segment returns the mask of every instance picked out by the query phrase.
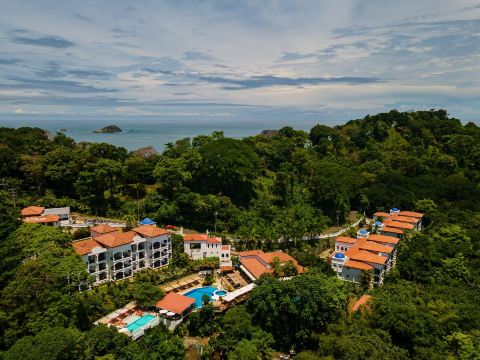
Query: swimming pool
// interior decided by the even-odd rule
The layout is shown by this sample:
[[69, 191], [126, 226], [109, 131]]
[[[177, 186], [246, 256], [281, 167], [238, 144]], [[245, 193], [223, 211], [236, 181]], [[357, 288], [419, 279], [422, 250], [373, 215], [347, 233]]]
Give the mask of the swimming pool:
[[225, 290], [216, 290], [214, 293], [215, 296], [225, 296], [228, 292]]
[[133, 332], [141, 327], [146, 325], [156, 317], [150, 314], [146, 314], [141, 317], [128, 325], [127, 328], [129, 331], [133, 333]]
[[218, 289], [216, 287], [206, 286], [208, 287], [197, 288], [189, 291], [183, 294], [183, 295], [194, 299], [195, 301], [195, 307], [198, 308], [202, 307], [203, 303], [202, 299], [203, 295], [208, 295], [210, 299], [211, 302], [212, 300], [213, 293]]

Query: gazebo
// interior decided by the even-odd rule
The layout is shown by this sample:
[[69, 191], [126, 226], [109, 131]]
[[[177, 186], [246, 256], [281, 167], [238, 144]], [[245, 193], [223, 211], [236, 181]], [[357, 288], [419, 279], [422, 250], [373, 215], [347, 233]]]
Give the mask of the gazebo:
[[158, 310], [161, 318], [162, 318], [164, 323], [169, 329], [173, 329], [177, 326], [182, 322], [184, 317], [188, 315], [195, 307], [195, 299], [173, 292], [169, 292], [164, 298], [157, 302], [155, 306]]

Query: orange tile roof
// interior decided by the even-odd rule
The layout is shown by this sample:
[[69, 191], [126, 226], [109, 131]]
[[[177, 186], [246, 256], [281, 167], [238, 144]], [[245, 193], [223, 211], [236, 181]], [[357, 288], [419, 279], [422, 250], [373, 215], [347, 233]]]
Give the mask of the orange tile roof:
[[389, 213], [381, 212], [376, 212], [373, 214], [377, 217], [387, 218], [391, 215]]
[[349, 249], [345, 254], [347, 256], [352, 260], [360, 261], [383, 265], [387, 261], [387, 257], [383, 256], [376, 255], [364, 250], [353, 249]]
[[415, 227], [413, 225], [408, 223], [397, 221], [388, 220], [383, 223], [388, 227], [391, 227], [403, 229], [411, 230]]
[[363, 306], [367, 309], [369, 309], [368, 302], [373, 298], [369, 295], [365, 294], [354, 304], [351, 310], [353, 311], [351, 312], [355, 312], [359, 310], [361, 306]]
[[374, 267], [370, 265], [365, 263], [352, 260], [347, 260], [346, 262], [345, 260], [344, 266], [353, 268], [361, 270], [372, 270], [373, 268]]
[[399, 221], [408, 223], [417, 224], [420, 220], [420, 219], [412, 217], [404, 216], [400, 215], [395, 217], [395, 221]]
[[90, 231], [93, 231], [99, 234], [105, 234], [118, 231], [120, 230], [117, 228], [115, 228], [105, 224], [100, 224], [102, 225], [93, 226], [95, 227], [90, 228]]
[[133, 238], [136, 236], [136, 232], [130, 231], [123, 233], [118, 232], [105, 234], [95, 237], [95, 240], [99, 243], [108, 248], [111, 248], [127, 244], [133, 242]]
[[184, 237], [184, 241], [207, 241], [208, 237], [208, 235], [206, 234], [185, 234]]
[[391, 227], [386, 226], [382, 228], [381, 232], [384, 233], [382, 232], [387, 232], [399, 234], [403, 234], [404, 232], [402, 230]]
[[359, 249], [375, 252], [388, 253], [388, 254], [392, 253], [393, 249], [392, 247], [378, 244], [376, 242], [372, 241], [367, 241], [363, 244], [359, 245]]
[[[286, 253], [280, 251], [265, 253], [261, 250], [254, 250], [250, 251], [246, 251], [238, 253], [240, 261], [249, 272], [257, 278], [263, 273], [268, 272], [273, 272], [269, 269], [262, 263], [271, 264], [275, 259], [279, 259], [280, 263], [285, 263], [291, 261], [297, 269], [298, 273], [302, 273], [306, 270], [301, 266], [298, 263], [295, 259]], [[263, 263], [260, 261], [261, 259]]]
[[239, 252], [238, 255], [239, 257], [252, 256], [259, 256], [259, 255], [264, 252], [260, 250], [251, 250], [247, 251]]
[[334, 240], [337, 242], [347, 243], [354, 244], [356, 243], [358, 239], [357, 239], [350, 237], [339, 236]]
[[45, 208], [44, 207], [34, 206], [30, 206], [21, 210], [21, 215], [24, 216], [38, 216], [42, 214]]
[[368, 239], [370, 241], [381, 243], [395, 244], [395, 245], [399, 243], [400, 239], [399, 239], [395, 237], [385, 235], [371, 234]]
[[221, 250], [227, 251], [230, 250], [230, 245], [222, 245]]
[[210, 237], [207, 239], [207, 243], [210, 243], [221, 244], [222, 240], [222, 238], [220, 237]]
[[417, 218], [422, 218], [424, 215], [421, 213], [410, 211], [400, 211], [400, 216], [405, 216]]
[[102, 247], [99, 243], [94, 240], [90, 238], [86, 239], [72, 242], [72, 245], [75, 251], [78, 255], [85, 255], [91, 253], [94, 248], [97, 247]]
[[134, 228], [131, 230], [145, 237], [149, 237], [150, 238], [159, 236], [172, 233], [170, 231], [160, 228], [159, 228], [155, 225], [143, 225]]
[[242, 266], [243, 265], [245, 269], [257, 279], [263, 274], [266, 273], [270, 273], [273, 271], [272, 270], [268, 268], [261, 262], [256, 258], [240, 258], [240, 262]]
[[58, 215], [54, 215], [50, 214], [49, 215], [41, 216], [29, 216], [24, 219], [25, 222], [32, 223], [48, 223], [55, 222], [59, 221], [60, 217]]
[[166, 294], [164, 298], [158, 301], [155, 306], [158, 308], [166, 310], [172, 312], [176, 314], [181, 314], [195, 303], [194, 299], [183, 295], [172, 292]]
[[232, 271], [235, 269], [231, 266], [220, 266], [220, 271], [223, 272], [227, 272]]

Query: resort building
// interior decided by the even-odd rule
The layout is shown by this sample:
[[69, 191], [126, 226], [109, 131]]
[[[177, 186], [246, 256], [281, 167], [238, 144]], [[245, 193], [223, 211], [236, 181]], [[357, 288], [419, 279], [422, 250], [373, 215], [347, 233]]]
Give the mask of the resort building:
[[392, 229], [396, 229], [402, 232], [401, 235], [406, 231], [404, 230], [420, 231], [421, 230], [423, 214], [417, 212], [409, 211], [401, 211], [397, 208], [392, 208], [389, 213], [382, 212], [378, 212], [374, 213], [373, 217], [374, 225], [380, 232], [389, 232], [399, 234], [399, 232], [392, 231]]
[[184, 239], [184, 251], [191, 259], [195, 260], [204, 259], [210, 257], [216, 257], [220, 259], [220, 267], [232, 266], [230, 250], [231, 250], [230, 245], [222, 245], [222, 239], [219, 237], [210, 237], [208, 233], [206, 234], [187, 234], [183, 235]]
[[58, 208], [51, 208], [47, 209], [43, 207], [37, 206], [30, 206], [21, 210], [22, 219], [24, 222], [44, 224], [44, 225], [57, 227], [63, 222], [70, 222], [70, 207]]
[[357, 233], [356, 238], [342, 236], [336, 237], [334, 251], [329, 258], [333, 269], [339, 278], [358, 284], [365, 283], [376, 285], [382, 284], [385, 274], [396, 264], [397, 250], [397, 245], [406, 231], [417, 231], [421, 229], [421, 219], [423, 215], [419, 213], [409, 212], [402, 212], [394, 207], [389, 214], [381, 212], [375, 213], [373, 218], [372, 231], [378, 233], [371, 233], [365, 229], [360, 229]]
[[172, 252], [170, 232], [152, 225], [147, 225], [139, 226], [127, 232], [122, 232], [117, 228], [106, 225], [101, 225], [90, 228], [91, 237], [85, 239], [74, 241], [72, 245], [77, 254], [82, 257], [87, 267], [88, 272], [93, 278], [95, 284], [106, 281], [123, 279], [132, 276], [134, 272], [147, 268], [159, 268], [168, 264], [172, 256]]
[[304, 268], [298, 264], [296, 260], [286, 253], [280, 251], [265, 253], [261, 250], [253, 250], [249, 251], [239, 252], [238, 255], [240, 263], [240, 268], [245, 274], [249, 278], [253, 281], [257, 280], [262, 275], [266, 273], [272, 274], [275, 270], [271, 267], [275, 260], [278, 260], [281, 267], [290, 262], [294, 265], [299, 274], [305, 272]]

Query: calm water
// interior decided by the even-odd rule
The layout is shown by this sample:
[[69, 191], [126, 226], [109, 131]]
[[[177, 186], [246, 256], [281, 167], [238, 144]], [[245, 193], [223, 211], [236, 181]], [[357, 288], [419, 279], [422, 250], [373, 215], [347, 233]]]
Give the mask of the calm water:
[[[152, 146], [159, 151], [162, 151], [167, 143], [172, 143], [181, 138], [192, 137], [202, 134], [208, 135], [213, 131], [224, 131], [226, 137], [241, 138], [257, 134], [266, 129], [278, 129], [287, 125], [299, 130], [309, 130], [318, 122], [312, 121], [295, 122], [294, 125], [284, 121], [249, 121], [243, 122], [197, 121], [177, 120], [173, 121], [159, 120], [132, 120], [128, 119], [112, 120], [100, 120], [84, 119], [80, 120], [40, 119], [18, 119], [8, 120], [0, 119], [0, 126], [15, 127], [27, 126], [38, 127], [54, 133], [66, 128], [65, 134], [79, 142], [83, 141], [94, 142], [105, 142], [132, 150], [147, 146]], [[92, 131], [113, 124], [118, 125], [123, 131], [122, 133], [108, 134], [96, 134]]]
[[183, 294], [184, 295], [191, 298], [195, 299], [195, 304], [196, 308], [201, 308], [203, 305], [203, 296], [206, 295], [210, 297], [211, 298], [213, 294], [217, 289], [216, 287], [208, 286], [191, 290]]

